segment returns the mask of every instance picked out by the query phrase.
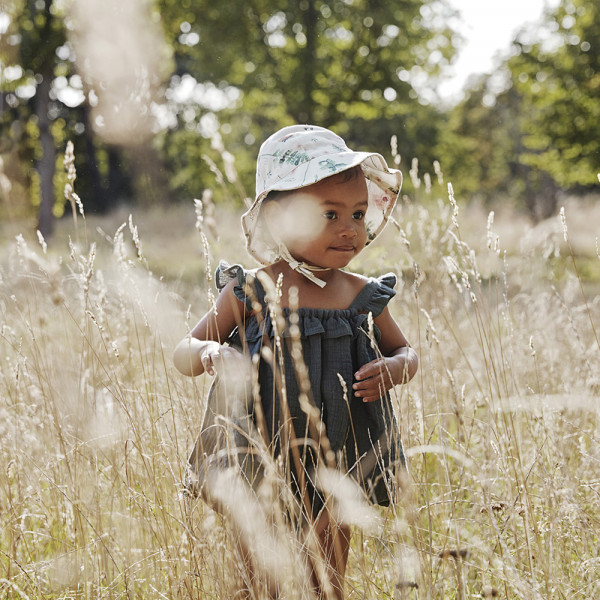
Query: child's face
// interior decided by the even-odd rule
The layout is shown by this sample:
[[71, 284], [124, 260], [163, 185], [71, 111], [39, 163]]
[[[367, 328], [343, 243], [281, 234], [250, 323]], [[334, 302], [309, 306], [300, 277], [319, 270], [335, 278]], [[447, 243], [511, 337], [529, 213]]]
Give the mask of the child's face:
[[348, 179], [348, 174], [341, 174], [333, 176], [299, 190], [291, 192], [277, 202], [279, 208], [276, 222], [277, 232], [294, 258], [312, 265], [327, 268], [343, 268], [365, 247], [367, 237], [364, 219], [368, 204], [368, 193], [364, 175], [359, 171]]

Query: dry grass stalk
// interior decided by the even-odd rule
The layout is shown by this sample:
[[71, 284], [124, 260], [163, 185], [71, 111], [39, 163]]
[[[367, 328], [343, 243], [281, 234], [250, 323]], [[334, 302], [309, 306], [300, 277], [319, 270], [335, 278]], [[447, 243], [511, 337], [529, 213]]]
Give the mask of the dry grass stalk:
[[[599, 348], [594, 326], [600, 317], [600, 300], [579, 273], [577, 253], [560, 254], [562, 230], [520, 249], [504, 248], [484, 217], [476, 234], [464, 230], [463, 218], [450, 202], [400, 206], [395, 217], [404, 234], [385, 238], [386, 255], [361, 256], [373, 269], [394, 270], [401, 275], [399, 298], [391, 307], [421, 356], [421, 372], [414, 383], [395, 398], [412, 484], [392, 509], [366, 510], [334, 472], [324, 471], [332, 497], [344, 518], [355, 522], [347, 581], [347, 598], [423, 598], [490, 597], [521, 599], [600, 595], [600, 574], [597, 502], [600, 424], [597, 405]], [[192, 506], [176, 493], [207, 394], [207, 377], [187, 381], [175, 375], [167, 357], [191, 318], [175, 280], [159, 280], [141, 258], [142, 235], [131, 222], [118, 229], [109, 244], [105, 238], [72, 244], [64, 260], [55, 249], [18, 239], [1, 263], [0, 278], [0, 595], [15, 598], [131, 597], [184, 599], [233, 597], [236, 582], [243, 579], [235, 530], [201, 502]], [[242, 498], [239, 528], [267, 570], [276, 570], [280, 594], [291, 599], [309, 598], [300, 569], [287, 558], [296, 556], [299, 540], [286, 514], [285, 463], [271, 464], [272, 479], [259, 507]], [[326, 439], [315, 414], [309, 424], [324, 443], [323, 465], [327, 465]], [[266, 510], [271, 529], [260, 530], [253, 515]], [[276, 346], [265, 351], [276, 364], [282, 355]], [[297, 374], [305, 377], [298, 355]]]

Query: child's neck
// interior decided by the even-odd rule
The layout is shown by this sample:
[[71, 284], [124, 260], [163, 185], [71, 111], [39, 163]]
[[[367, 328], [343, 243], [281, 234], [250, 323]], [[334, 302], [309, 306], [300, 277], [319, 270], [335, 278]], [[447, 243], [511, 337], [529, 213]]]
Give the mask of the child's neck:
[[354, 299], [364, 285], [365, 280], [341, 270], [333, 268], [318, 274], [328, 284], [322, 288], [310, 281], [303, 275], [294, 270], [284, 261], [280, 261], [263, 269], [275, 283], [281, 274], [283, 278], [281, 289], [281, 308], [289, 308], [289, 292], [292, 287], [297, 288], [299, 308], [340, 309], [348, 309]]
[[[266, 269], [272, 276], [276, 280], [280, 273], [288, 281], [290, 286], [303, 287], [307, 286], [311, 287], [316, 285], [311, 282], [301, 273], [295, 270], [285, 261], [281, 260], [271, 265]], [[339, 270], [331, 268], [319, 268], [314, 270], [314, 272], [317, 277], [326, 283], [328, 283], [335, 279]]]

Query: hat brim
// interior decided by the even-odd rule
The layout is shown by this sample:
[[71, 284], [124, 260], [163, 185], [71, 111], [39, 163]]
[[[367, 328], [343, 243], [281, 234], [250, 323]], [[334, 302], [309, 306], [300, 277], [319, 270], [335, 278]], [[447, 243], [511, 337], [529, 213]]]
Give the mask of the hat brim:
[[300, 164], [280, 179], [272, 183], [268, 188], [257, 194], [250, 208], [243, 214], [241, 219], [248, 252], [261, 264], [268, 265], [279, 259], [276, 245], [266, 231], [260, 215], [261, 206], [271, 191], [291, 191], [301, 189], [360, 165], [367, 183], [368, 197], [368, 208], [365, 217], [367, 232], [367, 246], [383, 231], [399, 197], [403, 177], [399, 170], [389, 168], [383, 156], [377, 153], [357, 152], [347, 151], [312, 159]]

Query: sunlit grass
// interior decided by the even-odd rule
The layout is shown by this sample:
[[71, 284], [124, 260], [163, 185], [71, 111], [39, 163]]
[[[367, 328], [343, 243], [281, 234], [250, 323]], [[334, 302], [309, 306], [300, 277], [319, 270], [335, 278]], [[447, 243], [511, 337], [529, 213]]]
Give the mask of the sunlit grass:
[[[484, 214], [463, 216], [447, 197], [399, 206], [383, 238], [361, 255], [353, 268], [373, 276], [392, 270], [400, 275], [397, 297], [390, 308], [420, 356], [420, 372], [408, 387], [398, 388], [395, 400], [411, 474], [396, 507], [380, 510], [376, 529], [367, 511], [354, 529], [346, 586], [348, 598], [592, 598], [600, 596], [600, 514], [599, 347], [600, 299], [593, 277], [581, 287], [578, 257], [572, 262], [560, 219], [505, 246], [502, 227]], [[193, 207], [165, 213], [120, 214], [106, 220], [80, 219], [71, 245], [58, 239], [47, 250], [33, 238], [8, 245], [0, 272], [0, 395], [0, 595], [11, 598], [231, 598], [245, 576], [231, 526], [202, 503], [191, 503], [180, 494], [185, 462], [199, 427], [209, 378], [185, 379], [169, 362], [174, 345], [208, 306], [207, 257], [211, 272], [219, 258], [246, 262], [235, 213], [216, 213], [219, 241], [206, 230], [208, 246], [194, 229]], [[278, 574], [287, 598], [308, 598], [299, 567]], [[292, 529], [275, 519], [278, 544], [295, 554], [299, 542]], [[567, 240], [583, 242], [567, 211]], [[587, 259], [597, 269], [593, 252]]]

